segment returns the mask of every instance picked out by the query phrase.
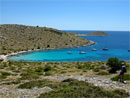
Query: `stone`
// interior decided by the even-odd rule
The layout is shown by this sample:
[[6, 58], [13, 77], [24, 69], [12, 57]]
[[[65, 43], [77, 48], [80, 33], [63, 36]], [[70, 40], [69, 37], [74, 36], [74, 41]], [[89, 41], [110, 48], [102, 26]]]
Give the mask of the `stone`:
[[101, 65], [101, 69], [107, 69], [107, 65], [106, 64], [102, 64], [104, 65]]

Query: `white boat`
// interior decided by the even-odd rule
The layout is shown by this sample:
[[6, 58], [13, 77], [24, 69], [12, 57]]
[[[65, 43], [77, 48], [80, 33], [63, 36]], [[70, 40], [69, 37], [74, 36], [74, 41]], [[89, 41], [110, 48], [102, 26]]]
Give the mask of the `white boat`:
[[72, 52], [70, 51], [68, 51], [68, 54], [72, 54]]
[[101, 50], [110, 50], [108, 48], [104, 48]]
[[86, 54], [86, 52], [84, 51], [80, 51], [80, 54]]
[[93, 48], [92, 51], [97, 51], [97, 49], [95, 48]]

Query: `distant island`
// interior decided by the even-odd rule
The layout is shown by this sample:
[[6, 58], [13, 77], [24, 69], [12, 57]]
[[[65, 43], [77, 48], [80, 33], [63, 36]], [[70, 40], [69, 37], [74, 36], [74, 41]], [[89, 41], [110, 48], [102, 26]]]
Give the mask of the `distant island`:
[[29, 26], [13, 24], [6, 24], [4, 25], [0, 25], [0, 54], [5, 54], [3, 55], [9, 54], [15, 52], [24, 51], [33, 50], [31, 51], [37, 50], [52, 49], [65, 48], [81, 46], [86, 46], [90, 45], [95, 44], [95, 43], [89, 40], [79, 37], [77, 37], [73, 35], [66, 32], [61, 31], [56, 29], [44, 27], [34, 26]]
[[76, 32], [75, 36], [110, 36], [108, 34], [102, 31], [96, 31], [94, 32], [93, 32], [85, 34], [77, 34]]

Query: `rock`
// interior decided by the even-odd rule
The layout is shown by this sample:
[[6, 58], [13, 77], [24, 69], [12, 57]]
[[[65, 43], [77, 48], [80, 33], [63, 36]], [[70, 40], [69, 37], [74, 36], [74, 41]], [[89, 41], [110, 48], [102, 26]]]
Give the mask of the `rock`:
[[27, 96], [21, 96], [23, 97], [19, 97], [22, 98], [27, 98]]
[[106, 64], [102, 64], [104, 65], [101, 65], [101, 69], [107, 69], [107, 65]]
[[52, 88], [46, 86], [46, 87], [43, 88], [43, 90], [48, 91], [52, 91], [54, 89], [50, 89]]
[[39, 89], [36, 87], [35, 87], [33, 88], [33, 92], [35, 92]]

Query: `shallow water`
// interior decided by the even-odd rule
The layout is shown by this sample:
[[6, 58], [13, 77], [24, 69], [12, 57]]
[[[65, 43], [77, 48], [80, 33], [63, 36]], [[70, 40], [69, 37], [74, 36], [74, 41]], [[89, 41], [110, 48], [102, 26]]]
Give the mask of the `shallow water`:
[[[48, 50], [42, 51], [31, 52], [24, 54], [20, 54], [16, 56], [11, 56], [13, 57], [8, 58], [9, 60], [20, 61], [37, 62], [58, 62], [56, 61], [63, 62], [80, 61], [105, 61], [110, 57], [117, 57], [121, 60], [125, 60], [130, 61], [130, 52], [128, 52], [128, 49], [130, 49], [130, 32], [126, 31], [104, 31], [107, 33], [112, 36], [81, 36], [84, 38], [95, 41], [96, 43], [95, 45], [86, 47], [71, 48], [65, 49]], [[70, 31], [72, 32], [83, 33], [88, 33], [93, 31]], [[103, 51], [102, 48], [109, 48], [109, 50], [107, 51]], [[80, 54], [80, 51], [85, 51], [86, 53], [84, 54]], [[96, 48], [98, 50], [96, 51], [92, 51], [92, 48]], [[73, 54], [68, 54], [68, 51], [71, 51], [72, 53]]]

